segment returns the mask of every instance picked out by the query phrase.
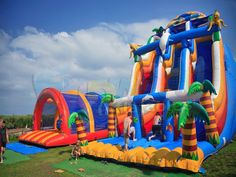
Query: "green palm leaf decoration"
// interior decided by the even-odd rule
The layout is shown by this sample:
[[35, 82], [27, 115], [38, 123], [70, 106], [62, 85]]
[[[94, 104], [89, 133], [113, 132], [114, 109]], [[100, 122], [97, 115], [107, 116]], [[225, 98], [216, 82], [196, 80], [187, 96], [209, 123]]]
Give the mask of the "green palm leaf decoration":
[[202, 105], [198, 104], [199, 103], [191, 102], [189, 100], [188, 104], [190, 108], [190, 111], [192, 115], [192, 117], [194, 116], [195, 118], [195, 116], [199, 119], [205, 121], [209, 126], [210, 122], [207, 111], [205, 109]]
[[109, 103], [114, 101], [115, 99], [114, 95], [110, 93], [106, 93], [102, 94], [102, 103]]
[[159, 32], [159, 29], [157, 28], [155, 28], [151, 31], [157, 33]]
[[183, 128], [186, 122], [189, 117], [189, 111], [190, 113], [189, 107], [187, 103], [186, 104], [185, 102], [181, 108], [179, 115], [178, 130], [180, 130], [181, 126]]
[[203, 92], [205, 92], [209, 91], [211, 95], [213, 92], [216, 96], [217, 95], [216, 91], [212, 83], [208, 80], [204, 80], [202, 84], [203, 86]]
[[194, 82], [194, 84], [193, 82], [189, 88], [188, 93], [189, 96], [197, 93], [202, 91], [203, 89], [203, 85], [199, 82]]
[[169, 118], [176, 115], [177, 114], [179, 114], [178, 130], [179, 129], [185, 125], [186, 121], [189, 117], [197, 117], [202, 120], [209, 124], [210, 122], [207, 111], [205, 109], [203, 106], [197, 103], [190, 101], [186, 102], [188, 103], [177, 102], [173, 103], [168, 110], [167, 115], [166, 117]]
[[211, 95], [213, 92], [216, 95], [217, 94], [215, 89], [212, 83], [208, 80], [204, 80], [203, 83], [198, 82], [194, 82], [189, 88], [188, 94], [189, 96], [195, 94], [199, 92], [204, 92], [204, 93], [209, 91]]
[[68, 121], [68, 125], [70, 128], [72, 124], [75, 123], [76, 117], [78, 117], [78, 113], [76, 112], [75, 112], [71, 113], [71, 114]]
[[180, 102], [176, 102], [172, 104], [168, 110], [167, 114], [167, 118], [169, 118], [176, 115], [177, 113], [178, 115], [184, 103]]
[[71, 114], [68, 121], [68, 125], [70, 128], [72, 124], [75, 123], [76, 119], [77, 116], [78, 118], [79, 119], [85, 121], [83, 122], [88, 122], [89, 120], [88, 116], [85, 110], [81, 109], [83, 110], [78, 110], [80, 111], [76, 112], [71, 113]]
[[147, 41], [147, 44], [150, 44], [153, 37], [154, 36], [150, 36]]
[[164, 33], [162, 32], [166, 30], [161, 26], [159, 28], [155, 28], [151, 31], [154, 32], [157, 34], [161, 34]]
[[78, 117], [79, 119], [85, 121], [83, 122], [88, 122], [89, 120], [87, 112], [83, 109], [81, 110], [79, 110], [78, 113]]

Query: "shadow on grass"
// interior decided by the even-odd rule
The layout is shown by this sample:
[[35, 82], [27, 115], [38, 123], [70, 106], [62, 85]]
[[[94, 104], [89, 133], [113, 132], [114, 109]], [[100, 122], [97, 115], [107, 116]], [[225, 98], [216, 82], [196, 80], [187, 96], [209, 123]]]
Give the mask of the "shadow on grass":
[[70, 154], [71, 152], [71, 150], [64, 150], [57, 153], [60, 155], [62, 155], [66, 153]]
[[232, 173], [224, 175], [224, 177], [235, 177], [235, 173], [233, 174], [234, 173], [230, 174]]

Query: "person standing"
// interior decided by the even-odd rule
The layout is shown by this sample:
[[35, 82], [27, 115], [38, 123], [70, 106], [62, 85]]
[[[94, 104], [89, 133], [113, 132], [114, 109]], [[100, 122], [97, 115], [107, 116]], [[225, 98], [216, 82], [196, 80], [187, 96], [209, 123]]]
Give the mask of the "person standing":
[[152, 138], [159, 136], [157, 135], [161, 135], [161, 120], [162, 118], [159, 112], [157, 112], [154, 118], [153, 124], [152, 127], [152, 135], [148, 138], [149, 142]]
[[6, 144], [9, 142], [8, 131], [6, 127], [5, 122], [4, 120], [0, 119], [0, 163], [3, 163], [3, 155], [5, 152]]
[[133, 141], [134, 141], [138, 140], [135, 137], [135, 130], [134, 126], [131, 126], [132, 122], [132, 116], [131, 112], [128, 112], [127, 116], [124, 120], [124, 137], [125, 145], [124, 150], [128, 150], [129, 137], [130, 139], [131, 135], [132, 134]]

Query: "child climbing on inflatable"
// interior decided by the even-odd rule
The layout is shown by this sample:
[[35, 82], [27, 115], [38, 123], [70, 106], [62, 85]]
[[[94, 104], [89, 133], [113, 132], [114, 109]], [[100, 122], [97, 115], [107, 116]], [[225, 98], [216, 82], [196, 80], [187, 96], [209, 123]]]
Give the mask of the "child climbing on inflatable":
[[71, 153], [71, 157], [76, 159], [77, 160], [82, 154], [82, 150], [80, 144], [80, 140], [78, 140], [76, 144], [74, 146]]
[[162, 118], [160, 113], [158, 112], [157, 112], [154, 118], [153, 124], [152, 127], [152, 135], [148, 138], [149, 142], [152, 138], [159, 136], [157, 135], [161, 135], [161, 120]]
[[132, 133], [133, 141], [134, 141], [138, 140], [135, 137], [135, 130], [134, 126], [131, 126], [132, 120], [132, 116], [131, 112], [128, 112], [128, 114], [126, 118], [124, 120], [124, 137], [125, 145], [124, 150], [126, 150], [127, 152], [128, 148], [129, 139], [131, 135]]

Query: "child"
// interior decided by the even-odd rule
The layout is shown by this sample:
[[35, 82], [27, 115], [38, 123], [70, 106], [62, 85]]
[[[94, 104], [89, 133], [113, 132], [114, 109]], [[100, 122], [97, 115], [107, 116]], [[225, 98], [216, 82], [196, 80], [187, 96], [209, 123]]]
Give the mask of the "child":
[[3, 155], [5, 151], [6, 145], [9, 141], [7, 129], [5, 125], [5, 121], [1, 119], [0, 120], [0, 163], [3, 163]]
[[60, 115], [56, 123], [56, 127], [60, 133], [62, 132], [61, 128], [62, 124], [62, 119]]
[[133, 141], [134, 141], [138, 140], [135, 137], [135, 127], [133, 126], [131, 126], [132, 120], [132, 116], [131, 112], [128, 112], [127, 116], [124, 120], [124, 139], [125, 143], [124, 150], [127, 151], [128, 151], [128, 147], [129, 139], [131, 135], [132, 133], [133, 135]]
[[74, 146], [71, 153], [72, 158], [75, 157], [76, 161], [78, 159], [81, 154], [82, 156], [82, 150], [80, 144], [80, 140], [78, 140], [76, 144]]

